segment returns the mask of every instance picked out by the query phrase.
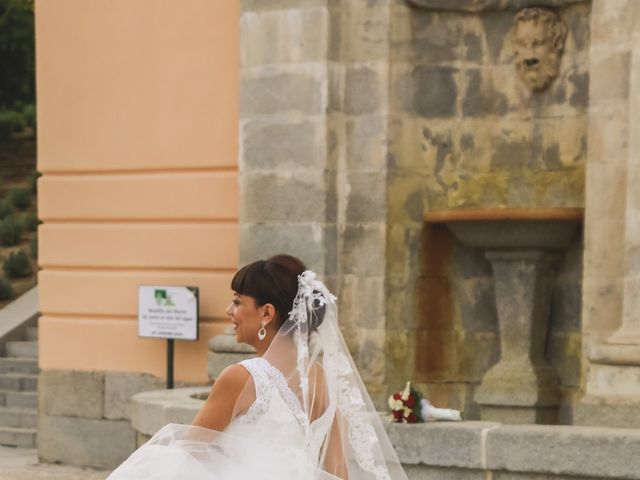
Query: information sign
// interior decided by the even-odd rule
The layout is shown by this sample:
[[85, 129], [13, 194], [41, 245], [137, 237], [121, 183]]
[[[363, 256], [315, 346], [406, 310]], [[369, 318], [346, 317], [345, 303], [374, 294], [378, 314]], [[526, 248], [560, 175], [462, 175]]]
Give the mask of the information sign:
[[199, 295], [197, 287], [175, 286], [139, 286], [138, 299], [138, 334], [142, 337], [188, 340], [198, 340], [198, 301]]

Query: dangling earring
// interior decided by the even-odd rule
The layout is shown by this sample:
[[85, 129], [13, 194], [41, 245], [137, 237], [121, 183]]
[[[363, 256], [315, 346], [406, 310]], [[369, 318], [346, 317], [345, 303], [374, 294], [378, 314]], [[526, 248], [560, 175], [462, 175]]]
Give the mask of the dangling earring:
[[261, 323], [261, 328], [258, 333], [258, 337], [260, 341], [263, 341], [267, 334], [265, 327], [266, 323], [265, 319], [264, 321], [263, 319]]

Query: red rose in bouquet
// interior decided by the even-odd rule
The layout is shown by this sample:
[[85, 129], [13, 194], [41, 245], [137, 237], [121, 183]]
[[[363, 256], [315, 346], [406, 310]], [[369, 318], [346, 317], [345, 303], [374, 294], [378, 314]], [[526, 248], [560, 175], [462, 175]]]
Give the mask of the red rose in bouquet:
[[422, 410], [422, 395], [412, 387], [410, 382], [407, 382], [404, 390], [393, 394], [388, 401], [392, 416], [392, 421], [399, 423], [414, 423], [423, 422]]

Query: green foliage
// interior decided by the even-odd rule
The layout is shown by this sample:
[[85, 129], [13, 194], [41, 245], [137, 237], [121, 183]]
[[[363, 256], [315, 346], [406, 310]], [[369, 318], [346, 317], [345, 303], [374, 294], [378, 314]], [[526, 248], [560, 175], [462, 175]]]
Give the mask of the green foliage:
[[7, 197], [4, 198], [4, 199], [0, 201], [0, 219], [3, 219], [12, 214], [15, 213], [15, 207], [11, 198]]
[[10, 278], [16, 278], [27, 277], [32, 273], [33, 269], [31, 262], [27, 254], [22, 250], [10, 253], [8, 257], [4, 260], [3, 269], [6, 276]]
[[29, 181], [29, 186], [30, 190], [33, 195], [37, 195], [37, 182], [38, 178], [42, 176], [41, 172], [36, 171], [30, 178]]
[[35, 103], [35, 52], [34, 29], [34, 0], [0, 0], [0, 73], [0, 108], [8, 109], [22, 112], [24, 105]]
[[10, 282], [7, 278], [3, 277], [0, 277], [0, 300], [8, 300], [12, 298], [13, 296], [13, 289]]
[[25, 123], [22, 114], [18, 112], [10, 110], [0, 110], [0, 142], [9, 139], [13, 133], [17, 133], [24, 129]]
[[26, 105], [22, 111], [22, 117], [24, 125], [31, 128], [35, 129], [36, 125], [36, 106], [32, 103]]
[[30, 245], [30, 251], [32, 258], [36, 259], [37, 261], [38, 255], [38, 241], [37, 237], [35, 237], [31, 240]]
[[0, 244], [4, 246], [12, 246], [20, 243], [25, 228], [15, 214], [12, 214], [3, 219], [0, 223]]
[[20, 210], [24, 210], [28, 208], [31, 204], [32, 199], [32, 195], [29, 189], [23, 188], [13, 188], [10, 193], [10, 197], [15, 207]]
[[39, 224], [41, 223], [36, 214], [32, 212], [30, 212], [25, 216], [24, 221], [24, 225], [27, 231], [36, 231]]

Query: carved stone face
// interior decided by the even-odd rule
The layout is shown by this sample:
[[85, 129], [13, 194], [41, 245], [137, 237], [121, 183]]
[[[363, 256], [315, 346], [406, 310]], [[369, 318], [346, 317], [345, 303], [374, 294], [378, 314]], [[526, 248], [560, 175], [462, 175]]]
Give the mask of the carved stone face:
[[519, 11], [515, 19], [515, 42], [516, 64], [517, 71], [521, 79], [533, 90], [541, 90], [547, 87], [559, 72], [560, 59], [566, 35], [566, 28], [555, 12], [540, 8], [530, 8]]

